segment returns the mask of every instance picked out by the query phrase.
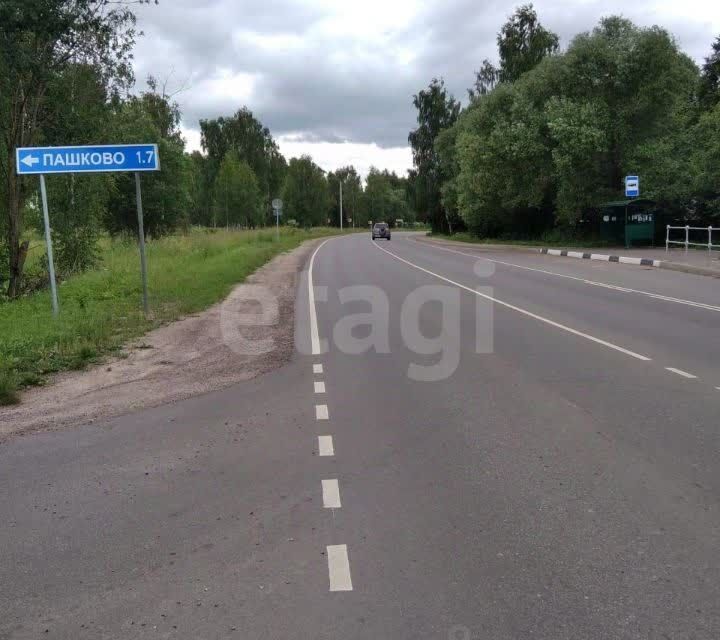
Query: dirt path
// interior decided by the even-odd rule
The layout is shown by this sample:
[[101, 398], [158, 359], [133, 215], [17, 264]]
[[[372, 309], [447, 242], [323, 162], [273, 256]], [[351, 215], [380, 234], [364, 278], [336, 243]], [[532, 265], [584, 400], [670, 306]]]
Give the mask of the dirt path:
[[[290, 360], [294, 347], [294, 314], [296, 283], [307, 256], [319, 241], [313, 240], [305, 243], [291, 252], [278, 256], [238, 285], [224, 301], [203, 312], [154, 330], [126, 347], [127, 357], [111, 359], [86, 371], [59, 374], [48, 386], [24, 392], [20, 406], [0, 408], [0, 441], [11, 435], [42, 429], [53, 429], [123, 414], [134, 410], [170, 403], [247, 380], [279, 367]], [[263, 317], [259, 324], [258, 316], [262, 311]]]

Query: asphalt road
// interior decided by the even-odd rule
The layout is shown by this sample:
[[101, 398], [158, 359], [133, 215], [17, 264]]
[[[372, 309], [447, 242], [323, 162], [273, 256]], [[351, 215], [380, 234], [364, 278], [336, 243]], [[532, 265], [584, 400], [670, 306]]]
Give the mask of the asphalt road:
[[305, 278], [298, 291], [296, 358], [283, 369], [228, 390], [98, 424], [18, 438], [0, 447], [0, 638], [178, 638], [435, 640], [518, 639], [715, 639], [720, 637], [720, 389], [720, 284], [714, 279], [629, 266], [464, 248], [443, 249], [396, 232], [391, 242], [373, 242], [365, 235], [329, 239], [312, 259], [313, 303]]

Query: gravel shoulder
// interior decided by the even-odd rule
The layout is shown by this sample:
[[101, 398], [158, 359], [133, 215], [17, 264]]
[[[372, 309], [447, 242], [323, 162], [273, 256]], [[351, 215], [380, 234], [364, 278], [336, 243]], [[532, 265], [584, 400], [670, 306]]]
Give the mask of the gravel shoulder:
[[295, 297], [299, 275], [310, 253], [321, 240], [311, 240], [292, 251], [279, 255], [238, 285], [224, 301], [202, 312], [159, 328], [128, 345], [123, 354], [84, 371], [59, 374], [46, 386], [25, 392], [22, 397], [22, 405], [0, 408], [0, 442], [10, 436], [40, 430], [51, 430], [125, 414], [140, 409], [168, 404], [193, 396], [228, 387], [278, 368], [289, 361], [294, 351], [294, 329]]

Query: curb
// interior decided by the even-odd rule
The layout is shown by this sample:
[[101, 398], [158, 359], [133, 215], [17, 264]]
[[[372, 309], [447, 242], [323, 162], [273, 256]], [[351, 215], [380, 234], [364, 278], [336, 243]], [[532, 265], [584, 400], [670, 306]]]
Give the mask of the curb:
[[597, 260], [609, 262], [647, 266], [651, 266], [661, 268], [665, 261], [644, 258], [620, 256], [612, 255], [587, 253], [574, 251], [543, 248], [539, 250], [540, 253], [555, 256], [569, 257], [583, 259]]
[[464, 243], [450, 240], [431, 238], [417, 238], [418, 241], [441, 245], [446, 244], [454, 246], [476, 247], [491, 250], [512, 251], [537, 254], [595, 260], [641, 266], [649, 266], [661, 269], [689, 274], [720, 278], [720, 268], [714, 268], [678, 263], [670, 261], [644, 258], [592, 253], [568, 250], [533, 247], [520, 245], [501, 245]]

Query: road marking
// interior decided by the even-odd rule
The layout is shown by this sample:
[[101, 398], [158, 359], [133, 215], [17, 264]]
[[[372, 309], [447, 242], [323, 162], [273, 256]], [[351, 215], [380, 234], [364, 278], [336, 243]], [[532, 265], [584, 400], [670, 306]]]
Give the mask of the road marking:
[[324, 394], [326, 391], [325, 387], [325, 383], [322, 381], [315, 381], [314, 384], [314, 392], [317, 394]]
[[308, 276], [308, 290], [309, 304], [310, 326], [312, 353], [314, 355], [318, 355], [321, 353], [318, 329], [317, 314], [315, 303], [313, 276], [314, 261], [318, 252], [331, 238], [327, 238], [316, 249], [313, 254], [310, 261]]
[[316, 374], [322, 374], [323, 372], [323, 365], [321, 364], [313, 364], [313, 373]]
[[332, 546], [327, 546], [327, 554], [329, 573], [329, 589], [331, 592], [336, 591], [353, 591], [347, 547], [347, 545], [334, 545]]
[[651, 358], [637, 353], [591, 335], [587, 334], [524, 309], [498, 299], [494, 297], [471, 288], [419, 266], [375, 244], [377, 249], [386, 253], [396, 259], [412, 267], [483, 298], [554, 327], [630, 356], [642, 361], [651, 361]]
[[441, 246], [430, 242], [431, 243], [423, 243], [438, 249], [465, 256], [511, 267], [545, 274], [576, 281], [591, 285], [603, 287], [627, 293], [641, 295], [659, 300], [698, 308], [716, 312], [720, 312], [720, 306], [718, 306], [667, 296], [646, 291], [612, 285], [600, 282], [588, 280], [580, 277], [563, 274], [543, 269], [497, 260], [474, 254], [460, 251], [446, 247]]
[[697, 376], [689, 373], [682, 370], [671, 367], [666, 367], [666, 370], [671, 372], [688, 379], [697, 379]]
[[318, 443], [319, 455], [322, 457], [329, 457], [334, 456], [334, 449], [333, 438], [329, 434], [324, 436], [318, 436]]
[[322, 480], [322, 484], [323, 504], [325, 508], [337, 509], [341, 508], [340, 494], [338, 481], [334, 478], [329, 480]]
[[316, 405], [315, 410], [316, 408], [316, 420], [329, 420], [329, 414], [327, 405]]

